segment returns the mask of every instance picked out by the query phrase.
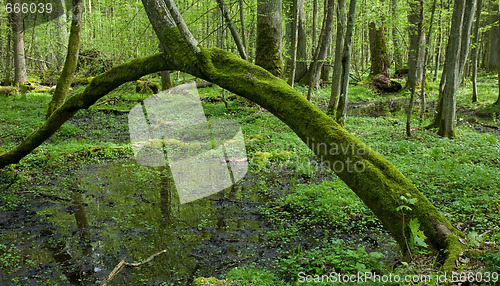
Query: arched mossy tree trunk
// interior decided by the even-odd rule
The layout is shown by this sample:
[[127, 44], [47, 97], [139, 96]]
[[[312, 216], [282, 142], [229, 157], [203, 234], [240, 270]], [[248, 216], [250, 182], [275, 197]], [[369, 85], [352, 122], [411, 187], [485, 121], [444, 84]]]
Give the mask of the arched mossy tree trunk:
[[280, 76], [283, 72], [282, 49], [282, 13], [281, 0], [259, 0], [257, 3], [257, 31], [255, 64], [259, 65], [276, 76]]
[[[260, 67], [253, 65], [226, 51], [218, 49], [203, 49], [192, 42], [188, 44], [189, 34], [179, 32], [183, 27], [177, 28], [166, 9], [164, 0], [142, 0], [155, 30], [167, 52], [136, 60], [128, 64], [120, 65], [94, 78], [84, 91], [72, 97], [56, 110], [43, 126], [28, 137], [26, 141], [12, 151], [0, 155], [0, 167], [16, 162], [39, 145], [51, 135], [67, 120], [81, 108], [87, 108], [108, 92], [123, 83], [137, 78], [144, 74], [168, 69], [184, 71], [219, 85], [264, 107], [290, 127], [327, 166], [342, 165], [346, 168], [336, 168], [336, 173], [364, 202], [382, 222], [399, 244], [404, 253], [408, 253], [407, 238], [411, 237], [411, 232], [408, 224], [411, 219], [418, 219], [420, 228], [428, 238], [429, 243], [437, 250], [444, 250], [447, 257], [444, 268], [448, 270], [455, 266], [455, 260], [464, 247], [459, 240], [460, 232], [454, 228], [408, 179], [403, 176], [392, 164], [358, 139], [341, 128], [338, 124], [283, 81]], [[396, 210], [404, 203], [400, 197], [408, 195], [418, 200], [410, 209], [404, 212]], [[340, 146], [345, 148], [346, 152], [338, 152]]]

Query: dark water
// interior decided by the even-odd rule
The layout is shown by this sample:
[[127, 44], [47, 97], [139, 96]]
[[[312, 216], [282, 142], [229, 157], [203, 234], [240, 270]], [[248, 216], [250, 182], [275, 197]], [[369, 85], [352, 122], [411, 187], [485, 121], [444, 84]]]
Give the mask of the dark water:
[[58, 183], [61, 192], [70, 192], [71, 199], [64, 199], [54, 196], [44, 203], [33, 204], [29, 212], [17, 209], [2, 221], [2, 241], [30, 260], [21, 262], [16, 272], [0, 275], [0, 285], [9, 285], [14, 277], [18, 277], [21, 285], [58, 285], [95, 285], [101, 283], [122, 259], [129, 263], [143, 261], [151, 255], [166, 250], [152, 261], [139, 267], [126, 267], [114, 277], [110, 285], [159, 285], [187, 285], [194, 277], [216, 275], [243, 262], [259, 261], [277, 255], [272, 249], [258, 249], [268, 228], [257, 213], [257, 207], [263, 199], [252, 188], [252, 179], [245, 179], [235, 186], [206, 198], [180, 205], [175, 192], [170, 192], [170, 183], [164, 171], [157, 168], [140, 166], [128, 160], [122, 164], [89, 166], [75, 172], [72, 176]]

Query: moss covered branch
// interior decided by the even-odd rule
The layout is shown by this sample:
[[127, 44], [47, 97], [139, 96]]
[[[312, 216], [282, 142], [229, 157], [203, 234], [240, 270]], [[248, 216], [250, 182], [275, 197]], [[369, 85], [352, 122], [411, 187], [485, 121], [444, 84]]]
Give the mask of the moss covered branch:
[[33, 132], [19, 145], [10, 151], [0, 155], [0, 168], [19, 162], [24, 157], [40, 145], [51, 136], [69, 119], [81, 109], [85, 109], [91, 106], [99, 99], [104, 96], [117, 87], [127, 82], [136, 80], [145, 75], [172, 68], [172, 65], [164, 54], [160, 53], [148, 57], [136, 59], [128, 63], [116, 66], [102, 74], [96, 76], [84, 90], [71, 97], [60, 107], [54, 111], [46, 121], [43, 126]]
[[[338, 124], [283, 81], [262, 68], [245, 61], [230, 53], [219, 49], [203, 49], [199, 55], [189, 55], [182, 51], [188, 50], [175, 27], [164, 30], [162, 42], [169, 45], [169, 50], [175, 53], [179, 69], [209, 81], [261, 105], [289, 126], [327, 166], [331, 167], [336, 173], [363, 201], [375, 214], [398, 242], [403, 253], [407, 253], [407, 238], [412, 237], [408, 224], [411, 219], [417, 219], [429, 242], [437, 251], [448, 249], [446, 266], [451, 267], [463, 247], [457, 238], [464, 235], [454, 228], [447, 219], [442, 216], [436, 208], [396, 167], [357, 138], [347, 132]], [[405, 203], [400, 197], [409, 195], [417, 200], [410, 210], [403, 213], [396, 209]]]

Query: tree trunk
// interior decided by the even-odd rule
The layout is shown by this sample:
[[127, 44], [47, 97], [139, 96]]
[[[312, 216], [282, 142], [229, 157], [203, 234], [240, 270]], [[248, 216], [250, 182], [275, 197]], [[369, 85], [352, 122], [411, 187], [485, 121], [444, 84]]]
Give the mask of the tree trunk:
[[342, 79], [343, 68], [342, 67], [342, 59], [344, 52], [344, 38], [346, 27], [345, 4], [345, 0], [338, 0], [337, 19], [337, 29], [335, 49], [335, 55], [333, 71], [331, 93], [330, 100], [328, 106], [327, 113], [335, 116], [336, 114], [339, 102]]
[[290, 70], [288, 84], [293, 87], [295, 79], [296, 68], [297, 64], [297, 49], [298, 33], [299, 11], [301, 5], [303, 5], [303, 0], [293, 0], [292, 4], [293, 18], [291, 28], [291, 40], [290, 55], [291, 53]]
[[[500, 49], [497, 49], [497, 65], [498, 81], [499, 93], [498, 98], [495, 104], [496, 104], [500, 105]], [[497, 16], [498, 22], [498, 26], [497, 26], [499, 33], [497, 34], [498, 36], [497, 41], [498, 39], [498, 43], [500, 43], [500, 4], [499, 2], [498, 13], [498, 18]]]
[[355, 23], [356, 5], [356, 0], [351, 0], [347, 17], [347, 25], [346, 34], [344, 42], [343, 55], [341, 62], [342, 62], [342, 74], [340, 95], [338, 111], [337, 110], [336, 119], [341, 126], [345, 126], [347, 111], [348, 99], [348, 92], [350, 71], [351, 57], [351, 49], [353, 34], [354, 27]]
[[[20, 13], [11, 13], [10, 16], [12, 31], [13, 38], [14, 60], [14, 66], [15, 70], [14, 77], [14, 84], [17, 86], [23, 85], [27, 83], [26, 60], [25, 62], [24, 39], [23, 34], [24, 32], [22, 14]], [[12, 0], [12, 5], [20, 5], [22, 1], [18, 0]]]
[[308, 65], [307, 64], [307, 36], [305, 26], [305, 20], [304, 1], [302, 0], [303, 4], [299, 6], [298, 30], [297, 51], [297, 59], [295, 77], [295, 83], [301, 80], [307, 72]]
[[375, 22], [371, 22], [369, 28], [369, 35], [371, 58], [371, 70], [370, 75], [373, 76], [381, 74], [389, 78], [389, 67], [390, 63], [388, 58], [385, 40], [385, 35], [383, 25], [377, 29]]
[[5, 72], [4, 85], [10, 85], [11, 83], [11, 61], [12, 63], [11, 54], [11, 49], [12, 35], [12, 31], [11, 29], [7, 29], [7, 34], [6, 49], [6, 53]]
[[443, 4], [444, 0], [441, 0], [441, 6], [439, 10], [439, 14], [438, 39], [439, 39], [437, 45], [438, 50], [436, 54], [435, 60], [434, 73], [434, 80], [436, 80], [438, 75], [439, 66], [441, 58], [441, 54], [442, 48], [441, 49], [443, 36], [442, 29], [443, 24], [442, 15], [444, 9], [444, 5]]
[[425, 92], [426, 88], [427, 70], [427, 66], [429, 58], [430, 40], [431, 42], [435, 14], [437, 2], [437, 0], [434, 0], [432, 8], [431, 17], [429, 25], [429, 29], [427, 34], [429, 41], [429, 42], [425, 47], [424, 55], [423, 58], [424, 58], [422, 67], [421, 92], [420, 96], [421, 102], [421, 111], [420, 116], [421, 120], [423, 120], [425, 115], [426, 107], [426, 97]]
[[315, 51], [315, 45], [317, 44], [316, 37], [317, 22], [318, 6], [318, 0], [313, 0], [313, 13], [312, 18], [313, 16], [312, 23], [312, 40], [311, 47], [313, 47], [312, 51]]
[[283, 72], [282, 51], [282, 43], [281, 39], [282, 35], [282, 24], [281, 15], [282, 11], [281, 4], [281, 0], [262, 0], [257, 2], [257, 28], [256, 51], [256, 56], [255, 63], [267, 70], [276, 76], [281, 76]]
[[311, 66], [311, 73], [308, 92], [307, 99], [310, 100], [313, 88], [319, 88], [319, 76], [328, 51], [328, 46], [329, 46], [332, 35], [333, 18], [334, 14], [335, 0], [328, 0], [325, 4], [325, 15], [318, 45], [315, 54], [314, 60]]
[[55, 45], [55, 57], [58, 69], [59, 70], [64, 66], [65, 60], [65, 55], [67, 50], [66, 43], [68, 43], [68, 31], [67, 24], [66, 5], [66, 0], [57, 0], [61, 2], [59, 4], [62, 8], [62, 14], [56, 19], [58, 20], [54, 22], [57, 30], [56, 35], [57, 39]]
[[477, 78], [477, 74], [479, 50], [479, 32], [481, 15], [482, 7], [482, 0], [478, 0], [476, 14], [476, 18], [474, 26], [473, 35], [474, 43], [472, 47], [471, 55], [472, 75], [472, 85], [473, 87], [472, 102], [477, 102], [478, 100]]
[[237, 31], [232, 22], [229, 13], [225, 4], [223, 0], [217, 0], [220, 9], [223, 16], [224, 17], [229, 28], [232, 36], [235, 42], [238, 49], [238, 51], [240, 55], [243, 59], [248, 61], [248, 59], [245, 48], [244, 44], [241, 39], [238, 32]]
[[423, 19], [420, 19], [420, 8], [415, 0], [410, 0], [410, 11], [408, 15], [409, 29], [409, 40], [410, 44], [408, 54], [408, 72], [409, 70], [408, 80], [406, 84], [406, 87], [412, 90], [414, 86], [418, 86], [422, 77], [423, 53], [423, 49], [418, 49], [423, 44], [420, 42], [421, 38], [419, 32]]
[[244, 9], [244, 4], [243, 0], [239, 0], [239, 9], [240, 15], [241, 33], [241, 37], [244, 49], [246, 50], [247, 49], [247, 45], [245, 33], [245, 28]]
[[65, 100], [74, 76], [78, 60], [81, 31], [82, 18], [83, 4], [83, 0], [73, 0], [73, 6], [71, 30], [68, 42], [68, 50], [63, 69], [60, 76], [53, 96], [48, 108], [46, 118], [50, 117], [55, 110], [62, 105]]
[[[399, 45], [399, 41], [397, 33], [397, 30], [394, 26], [392, 30], [393, 45], [394, 49], [394, 53], [395, 71], [397, 71], [401, 69], [402, 62], [401, 57], [400, 49]], [[398, 11], [398, 0], [392, 0], [392, 16], [393, 20], [396, 24], [394, 25], [397, 25], [399, 16]]]
[[456, 94], [458, 90], [462, 76], [463, 70], [468, 54], [469, 50], [471, 29], [476, 5], [476, 0], [466, 0], [464, 4], [462, 1], [456, 1], [453, 10], [452, 23], [446, 53], [446, 58], [445, 65], [441, 79], [440, 88], [440, 93], [438, 103], [437, 114], [431, 127], [439, 127], [438, 134], [444, 137], [455, 138], [456, 97]]

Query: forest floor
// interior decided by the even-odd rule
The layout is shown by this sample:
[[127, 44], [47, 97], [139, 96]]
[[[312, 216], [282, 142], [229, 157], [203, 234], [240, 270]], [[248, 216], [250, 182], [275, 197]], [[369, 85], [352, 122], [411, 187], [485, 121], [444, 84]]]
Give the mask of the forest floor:
[[[288, 127], [266, 111], [240, 98], [231, 97], [225, 106], [219, 86], [199, 89], [207, 119], [231, 119], [241, 124], [250, 168], [245, 178], [229, 189], [198, 201], [180, 205], [175, 194], [166, 193], [165, 169], [141, 166], [135, 163], [128, 127], [128, 110], [150, 95], [136, 93], [133, 85], [123, 85], [88, 110], [81, 110], [51, 138], [18, 164], [0, 170], [0, 209], [4, 215], [0, 218], [0, 285], [61, 285], [70, 284], [93, 285], [102, 281], [120, 261], [137, 262], [164, 249], [166, 253], [139, 267], [126, 268], [114, 278], [110, 285], [190, 285], [195, 277], [215, 277], [228, 285], [297, 285], [307, 275], [369, 273], [432, 278], [426, 285], [450, 285], [434, 282], [440, 274], [440, 257], [424, 249], [416, 249], [410, 259], [403, 259], [395, 242], [374, 215], [331, 170], [323, 168], [313, 154]], [[461, 257], [458, 274], [491, 275], [488, 285], [494, 285], [494, 273], [500, 274], [500, 135], [500, 107], [492, 104], [497, 96], [496, 75], [481, 74], [479, 79], [480, 103], [471, 103], [470, 83], [465, 83], [458, 96], [457, 139], [444, 139], [424, 127], [430, 123], [437, 96], [437, 82], [428, 83], [428, 109], [424, 119], [413, 118], [412, 138], [405, 135], [407, 93], [379, 94], [364, 86], [350, 86], [350, 110], [345, 129], [358, 137], [390, 161], [421, 190], [424, 194], [456, 227], [464, 232], [469, 251]], [[25, 96], [3, 96], [0, 111], [0, 152], [14, 147], [43, 122], [50, 93], [29, 93]], [[313, 103], [325, 110], [331, 90], [325, 88], [314, 92]], [[299, 86], [297, 90], [305, 94], [308, 89]], [[409, 285], [402, 282], [391, 285]], [[419, 112], [418, 102], [414, 111]]]

